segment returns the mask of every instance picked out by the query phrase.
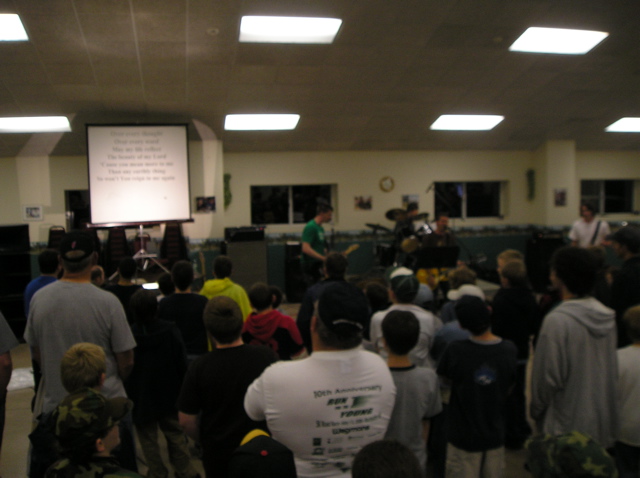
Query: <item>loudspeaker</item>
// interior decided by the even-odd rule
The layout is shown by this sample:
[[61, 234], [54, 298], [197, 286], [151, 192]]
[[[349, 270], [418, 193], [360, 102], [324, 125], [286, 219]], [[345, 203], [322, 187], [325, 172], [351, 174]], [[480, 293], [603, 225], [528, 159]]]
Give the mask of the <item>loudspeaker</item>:
[[261, 282], [268, 283], [267, 252], [267, 242], [263, 240], [261, 241], [235, 242], [230, 242], [226, 244], [226, 253], [232, 261], [233, 266], [231, 278], [234, 282], [241, 285], [247, 290], [256, 282]]
[[285, 247], [285, 294], [289, 303], [301, 303], [306, 290], [306, 286], [302, 272], [300, 263], [301, 245], [299, 242], [288, 242]]
[[536, 233], [533, 238], [527, 241], [526, 248], [526, 265], [530, 281], [533, 288], [536, 292], [545, 292], [550, 282], [549, 278], [550, 268], [550, 260], [556, 249], [565, 245], [564, 238], [559, 234], [546, 234]]

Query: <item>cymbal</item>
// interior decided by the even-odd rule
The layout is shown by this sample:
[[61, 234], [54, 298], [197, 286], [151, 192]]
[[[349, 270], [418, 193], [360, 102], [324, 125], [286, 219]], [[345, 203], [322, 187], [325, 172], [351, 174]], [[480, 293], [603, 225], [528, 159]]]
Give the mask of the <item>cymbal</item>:
[[421, 213], [416, 215], [411, 218], [413, 220], [419, 220], [428, 219], [429, 215], [429, 213]]
[[407, 217], [407, 212], [403, 209], [398, 208], [394, 208], [389, 210], [385, 213], [385, 217], [389, 220], [394, 221], [398, 221], [405, 220]]
[[366, 223], [366, 226], [373, 229], [375, 233], [376, 232], [379, 230], [386, 232], [392, 232], [391, 229], [388, 228], [381, 225], [377, 224]]

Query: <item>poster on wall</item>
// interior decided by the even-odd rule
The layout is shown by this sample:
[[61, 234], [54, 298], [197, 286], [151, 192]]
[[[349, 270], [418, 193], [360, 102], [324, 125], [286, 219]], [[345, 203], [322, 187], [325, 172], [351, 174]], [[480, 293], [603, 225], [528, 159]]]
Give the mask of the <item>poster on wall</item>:
[[372, 196], [355, 196], [354, 198], [354, 202], [355, 210], [371, 210], [372, 208]]
[[214, 196], [210, 197], [196, 197], [196, 212], [201, 213], [210, 213], [216, 211], [216, 200]]
[[554, 203], [555, 207], [562, 207], [566, 206], [567, 202], [567, 191], [564, 187], [560, 189], [555, 189], [554, 192]]
[[24, 205], [22, 209], [22, 217], [24, 221], [43, 221], [43, 209], [41, 205]]

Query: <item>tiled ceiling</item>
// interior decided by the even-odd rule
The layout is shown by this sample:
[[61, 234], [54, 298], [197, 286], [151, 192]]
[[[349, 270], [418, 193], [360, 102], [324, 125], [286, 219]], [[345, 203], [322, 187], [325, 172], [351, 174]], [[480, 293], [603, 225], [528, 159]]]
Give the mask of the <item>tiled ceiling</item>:
[[[604, 128], [622, 116], [640, 116], [640, 2], [633, 0], [243, 0], [0, 0], [0, 12], [20, 14], [31, 41], [0, 44], [0, 116], [70, 115], [74, 132], [63, 135], [51, 155], [80, 155], [86, 152], [85, 123], [189, 123], [192, 137], [199, 137], [194, 120], [209, 127], [228, 152], [374, 150], [534, 150], [547, 140], [575, 140], [579, 150], [640, 150], [640, 134], [605, 134]], [[250, 14], [341, 17], [344, 24], [332, 45], [239, 44], [237, 40], [241, 16]], [[530, 25], [609, 31], [610, 37], [586, 55], [574, 56], [510, 53], [507, 48]], [[302, 117], [296, 130], [289, 132], [224, 132], [223, 123], [226, 113], [298, 113]], [[430, 132], [429, 126], [439, 115], [450, 113], [502, 114], [506, 119], [491, 132]], [[0, 157], [16, 156], [24, 148], [31, 134], [0, 134]]]

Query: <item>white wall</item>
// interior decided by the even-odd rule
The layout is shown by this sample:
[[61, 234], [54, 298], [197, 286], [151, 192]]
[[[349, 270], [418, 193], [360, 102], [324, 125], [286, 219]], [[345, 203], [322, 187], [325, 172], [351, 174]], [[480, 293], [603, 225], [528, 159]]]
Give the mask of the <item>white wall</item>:
[[[532, 166], [532, 154], [527, 152], [386, 152], [292, 153], [243, 153], [225, 154], [225, 171], [232, 175], [231, 184], [234, 199], [227, 212], [227, 224], [250, 225], [250, 185], [336, 184], [338, 192], [335, 226], [336, 230], [366, 229], [365, 223], [376, 223], [393, 228], [393, 223], [384, 218], [384, 214], [388, 209], [400, 207], [402, 194], [419, 194], [420, 211], [429, 213], [433, 218], [434, 208], [434, 193], [426, 192], [433, 181], [506, 181], [504, 219], [493, 218], [471, 219], [464, 221], [465, 226], [496, 224], [529, 224], [534, 219], [536, 203], [527, 200], [525, 171]], [[356, 211], [354, 207], [354, 196], [372, 196], [373, 208], [369, 211]], [[379, 180], [385, 176], [391, 176], [395, 182], [394, 190], [387, 193], [379, 189]], [[268, 232], [299, 232], [300, 226], [269, 225]], [[456, 225], [463, 225], [458, 219]]]
[[[190, 143], [190, 171], [192, 200], [197, 196], [216, 196], [217, 212], [210, 214], [193, 213], [194, 223], [184, 225], [185, 234], [193, 239], [221, 238], [225, 228], [250, 225], [250, 185], [336, 184], [338, 190], [335, 229], [344, 231], [366, 229], [366, 222], [393, 228], [393, 223], [384, 218], [386, 210], [401, 206], [401, 195], [418, 194], [421, 212], [435, 213], [433, 192], [426, 192], [433, 181], [506, 181], [504, 199], [504, 218], [481, 218], [455, 222], [454, 227], [484, 225], [568, 225], [576, 218], [579, 199], [579, 180], [586, 179], [640, 179], [640, 152], [577, 152], [564, 142], [546, 145], [534, 152], [342, 152], [222, 153], [222, 142], [211, 140]], [[87, 162], [85, 157], [49, 157], [48, 179], [50, 186], [50, 205], [44, 204], [44, 221], [30, 224], [31, 242], [46, 242], [48, 226], [65, 224], [64, 207], [64, 190], [88, 188]], [[36, 170], [33, 180], [18, 177], [17, 161], [29, 161], [23, 158], [0, 158], [0, 224], [22, 224], [21, 206], [32, 197], [42, 200], [38, 185], [44, 180]], [[568, 188], [568, 206], [556, 209], [552, 201], [553, 187]], [[232, 204], [224, 210], [223, 173], [231, 174]], [[373, 208], [369, 211], [355, 211], [354, 196], [372, 196]], [[526, 171], [531, 168], [536, 172], [535, 199], [528, 201]], [[387, 193], [379, 189], [379, 180], [390, 175], [395, 181], [395, 189]], [[268, 227], [267, 233], [300, 232], [301, 225]], [[606, 216], [610, 221], [637, 220], [637, 216], [628, 214]], [[162, 231], [157, 227], [151, 234], [159, 237]]]

